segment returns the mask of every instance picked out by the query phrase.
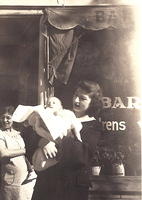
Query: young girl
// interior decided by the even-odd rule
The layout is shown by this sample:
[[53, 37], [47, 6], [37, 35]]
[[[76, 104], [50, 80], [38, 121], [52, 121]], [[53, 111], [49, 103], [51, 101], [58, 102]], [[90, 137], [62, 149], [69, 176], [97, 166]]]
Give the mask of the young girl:
[[29, 172], [27, 164], [27, 161], [25, 155], [26, 152], [25, 145], [24, 141], [19, 131], [15, 130], [13, 126], [12, 115], [15, 109], [11, 106], [6, 106], [8, 107], [4, 107], [1, 111], [0, 122], [0, 161], [1, 169], [0, 173], [1, 177], [0, 178], [1, 180], [0, 197], [1, 200], [13, 200], [11, 199], [18, 200], [26, 200], [31, 198], [32, 192], [32, 187], [29, 191], [29, 189], [31, 185], [24, 183], [28, 176]]

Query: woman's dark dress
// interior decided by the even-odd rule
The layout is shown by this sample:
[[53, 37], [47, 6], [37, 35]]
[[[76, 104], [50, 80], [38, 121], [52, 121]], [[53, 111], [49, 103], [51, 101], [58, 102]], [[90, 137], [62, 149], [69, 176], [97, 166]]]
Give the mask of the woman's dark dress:
[[93, 121], [82, 122], [83, 127], [81, 131], [81, 137], [83, 142], [88, 146], [89, 150], [90, 161], [88, 162], [87, 166], [80, 168], [82, 169], [77, 169], [65, 168], [58, 164], [44, 171], [38, 173], [37, 181], [35, 186], [33, 195], [32, 200], [87, 200], [88, 198], [89, 181], [89, 177], [91, 166], [91, 158], [95, 149], [97, 144], [100, 137], [100, 127], [96, 120], [91, 120]]

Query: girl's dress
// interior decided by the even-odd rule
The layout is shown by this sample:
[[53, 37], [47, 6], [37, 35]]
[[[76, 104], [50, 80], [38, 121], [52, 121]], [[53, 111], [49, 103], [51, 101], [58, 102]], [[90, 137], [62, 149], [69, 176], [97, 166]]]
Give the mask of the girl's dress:
[[[26, 178], [28, 174], [27, 164], [26, 163], [25, 156], [23, 155], [19, 156], [18, 156], [11, 158], [7, 158], [1, 159], [0, 166], [1, 164], [1, 183], [0, 196], [0, 200], [27, 200], [22, 192], [22, 184]], [[0, 130], [0, 148], [15, 149], [20, 149], [25, 147], [24, 141], [23, 140], [19, 132], [13, 129], [10, 130], [12, 131], [4, 131]]]

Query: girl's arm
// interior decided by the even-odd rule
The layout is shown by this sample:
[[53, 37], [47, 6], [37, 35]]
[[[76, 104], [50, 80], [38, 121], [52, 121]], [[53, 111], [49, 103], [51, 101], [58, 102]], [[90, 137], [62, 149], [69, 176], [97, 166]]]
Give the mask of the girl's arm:
[[24, 155], [26, 152], [25, 148], [21, 149], [9, 149], [11, 150], [4, 148], [0, 147], [0, 159], [7, 158], [11, 158], [19, 156]]
[[1, 137], [0, 140], [0, 160], [4, 158], [11, 158], [19, 156], [24, 155], [26, 152], [25, 148], [17, 149], [7, 149], [5, 143], [5, 142]]

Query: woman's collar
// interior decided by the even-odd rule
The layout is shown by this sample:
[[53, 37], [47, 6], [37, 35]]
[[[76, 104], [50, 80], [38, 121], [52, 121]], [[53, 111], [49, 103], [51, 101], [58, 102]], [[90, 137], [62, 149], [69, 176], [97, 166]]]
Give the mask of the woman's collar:
[[85, 116], [77, 118], [80, 122], [86, 122], [96, 120], [94, 117], [90, 117], [87, 115], [85, 115]]

